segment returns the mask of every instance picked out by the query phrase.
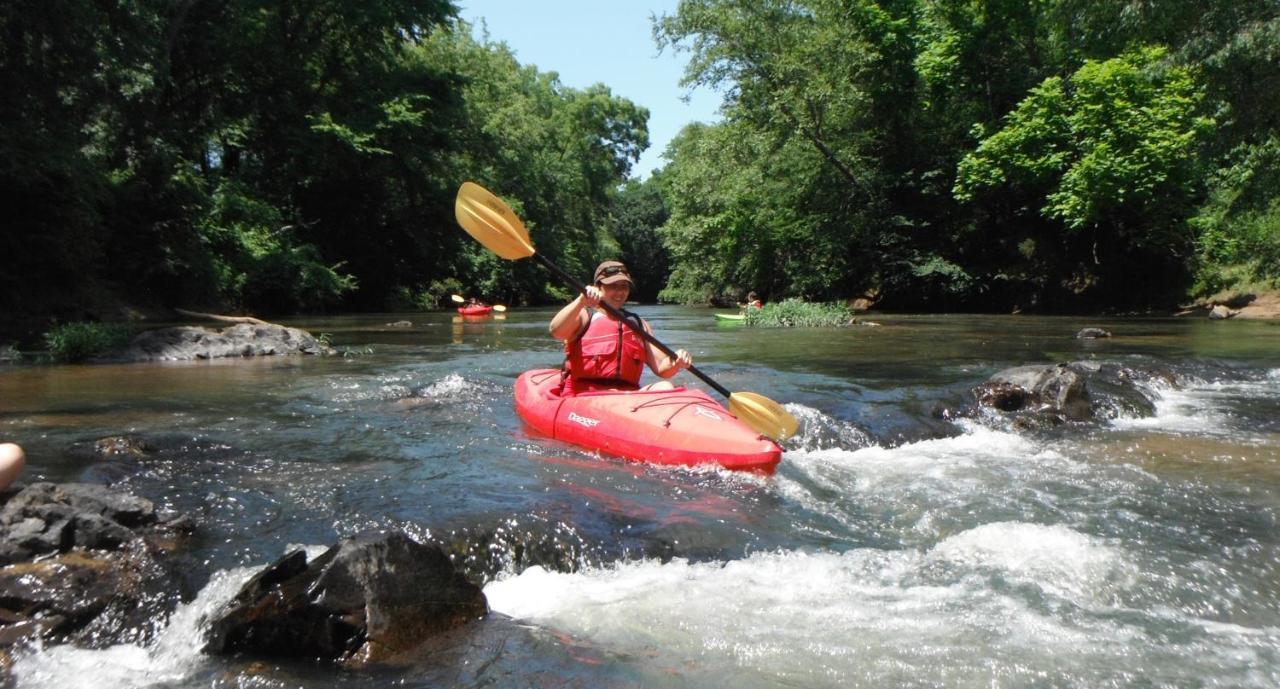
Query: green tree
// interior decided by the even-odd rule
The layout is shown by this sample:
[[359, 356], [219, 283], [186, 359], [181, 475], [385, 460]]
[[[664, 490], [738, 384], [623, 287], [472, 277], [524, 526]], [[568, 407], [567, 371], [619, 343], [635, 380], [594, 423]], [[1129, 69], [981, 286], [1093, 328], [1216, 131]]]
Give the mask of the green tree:
[[[1088, 61], [1068, 79], [1046, 78], [1007, 118], [1004, 127], [987, 138], [959, 166], [955, 191], [957, 198], [968, 202], [1015, 189], [1032, 189], [1045, 200], [1039, 212], [1063, 226], [1062, 245], [1082, 265], [1078, 292], [1093, 288], [1100, 281], [1123, 282], [1137, 288], [1150, 275], [1129, 269], [1135, 264], [1154, 269], [1176, 270], [1181, 261], [1159, 261], [1158, 255], [1185, 260], [1193, 242], [1185, 222], [1197, 199], [1203, 170], [1199, 147], [1213, 130], [1213, 120], [1203, 113], [1203, 91], [1192, 70], [1164, 64], [1165, 49], [1143, 48], [1103, 62]], [[1115, 283], [1102, 286], [1114, 294]]]
[[[425, 47], [429, 61], [461, 75], [466, 128], [457, 133], [462, 153], [456, 165], [463, 178], [472, 178], [504, 197], [525, 223], [538, 250], [566, 270], [585, 279], [600, 258], [617, 255], [618, 247], [610, 231], [609, 211], [612, 190], [622, 183], [642, 151], [648, 146], [647, 110], [597, 84], [582, 90], [563, 87], [556, 74], [539, 72], [535, 67], [520, 65], [505, 45], [473, 40], [466, 24], [459, 31], [434, 33]], [[533, 262], [502, 262], [469, 240], [461, 253], [465, 262], [459, 278], [487, 294], [536, 301], [561, 298], [564, 289]], [[460, 234], [451, 221], [430, 228], [432, 233]]]
[[[910, 52], [914, 2], [841, 2], [833, 1], [741, 3], [730, 0], [699, 0], [681, 3], [678, 14], [658, 20], [654, 29], [659, 45], [690, 53], [684, 83], [717, 89], [725, 94], [726, 127], [692, 135], [672, 157], [676, 192], [668, 235], [675, 262], [667, 299], [694, 300], [751, 286], [772, 296], [838, 294], [870, 280], [871, 273], [897, 269], [883, 254], [911, 229], [910, 222], [888, 210], [896, 196], [913, 196], [910, 170], [914, 167], [912, 121], [916, 85]], [[695, 189], [716, 204], [688, 200]], [[698, 161], [682, 161], [682, 153]]]
[[627, 265], [638, 282], [632, 298], [642, 302], [656, 302], [659, 291], [666, 283], [670, 273], [670, 256], [657, 231], [665, 223], [670, 215], [663, 197], [659, 171], [643, 181], [629, 180], [615, 193], [611, 210], [612, 232], [619, 245], [621, 260]]

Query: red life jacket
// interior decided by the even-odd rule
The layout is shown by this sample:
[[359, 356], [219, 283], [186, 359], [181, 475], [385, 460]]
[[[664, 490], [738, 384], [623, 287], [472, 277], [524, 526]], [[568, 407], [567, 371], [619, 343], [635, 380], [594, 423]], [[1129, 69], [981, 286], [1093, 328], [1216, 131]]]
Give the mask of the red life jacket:
[[643, 339], [624, 323], [610, 319], [605, 313], [597, 311], [592, 313], [588, 326], [580, 336], [565, 343], [566, 361], [565, 367], [566, 375], [564, 390], [565, 394], [572, 394], [600, 387], [624, 387], [637, 388], [644, 369], [646, 359]]

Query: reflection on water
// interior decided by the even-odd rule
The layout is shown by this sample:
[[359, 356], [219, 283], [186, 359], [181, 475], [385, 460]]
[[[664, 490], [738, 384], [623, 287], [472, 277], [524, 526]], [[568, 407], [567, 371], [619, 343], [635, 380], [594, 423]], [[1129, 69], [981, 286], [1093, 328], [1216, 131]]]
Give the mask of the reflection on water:
[[[409, 686], [527, 686], [536, 679], [588, 686], [713, 687], [1054, 686], [1280, 686], [1280, 327], [1261, 322], [960, 316], [876, 316], [879, 328], [772, 330], [718, 326], [710, 310], [639, 306], [663, 342], [692, 350], [700, 368], [731, 390], [754, 391], [785, 403], [803, 423], [772, 479], [706, 468], [671, 469], [604, 458], [528, 433], [512, 409], [511, 387], [521, 370], [558, 365], [563, 351], [546, 333], [552, 309], [512, 309], [502, 318], [465, 319], [451, 314], [379, 314], [289, 322], [329, 337], [347, 356], [126, 365], [0, 368], [0, 435], [28, 447], [28, 479], [105, 481], [196, 517], [199, 597], [166, 621], [148, 645], [85, 650], [55, 647], [21, 653], [15, 668], [21, 686], [331, 686], [337, 676], [327, 670], [283, 665], [261, 674], [238, 661], [205, 658], [194, 645], [203, 617], [243, 579], [296, 544], [324, 545], [367, 528], [399, 528], [425, 540], [459, 534], [527, 534], [475, 542], [500, 564], [485, 589], [492, 607], [524, 624], [515, 636], [496, 616], [437, 666], [399, 672], [393, 680]], [[1008, 366], [1083, 360], [1167, 373], [1143, 384], [1154, 413], [1023, 432], [990, 417], [963, 414], [973, 386]], [[92, 440], [124, 433], [146, 439], [146, 454], [96, 454]], [[516, 554], [534, 537], [556, 558], [535, 568]], [[344, 685], [385, 686], [387, 677], [342, 676]], [[1113, 338], [1076, 340], [1085, 326], [1104, 327]]]

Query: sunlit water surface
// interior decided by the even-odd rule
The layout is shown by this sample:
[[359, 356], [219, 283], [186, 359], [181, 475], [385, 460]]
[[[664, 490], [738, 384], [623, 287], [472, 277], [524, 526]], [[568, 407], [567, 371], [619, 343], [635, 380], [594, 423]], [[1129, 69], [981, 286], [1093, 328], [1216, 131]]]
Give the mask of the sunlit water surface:
[[[785, 403], [803, 423], [773, 478], [706, 469], [670, 469], [603, 458], [527, 433], [512, 408], [511, 385], [521, 370], [558, 364], [561, 354], [545, 333], [550, 310], [512, 310], [505, 318], [459, 321], [447, 314], [386, 314], [289, 323], [329, 335], [344, 357], [0, 369], [0, 435], [25, 445], [31, 460], [26, 480], [107, 482], [197, 518], [200, 530], [188, 553], [190, 595], [170, 618], [154, 620], [148, 643], [90, 650], [59, 646], [21, 651], [13, 670], [20, 687], [60, 687], [592, 686], [695, 687], [1280, 687], [1280, 326], [1264, 322], [951, 316], [875, 316], [881, 327], [811, 330], [754, 330], [714, 321], [709, 310], [641, 306], [665, 342], [692, 350], [699, 366], [730, 390], [758, 392]], [[423, 539], [494, 528], [554, 534], [573, 567], [505, 566], [484, 586], [495, 621], [511, 619], [524, 632], [473, 656], [457, 649], [422, 667], [385, 673], [346, 673], [316, 666], [210, 658], [199, 651], [205, 618], [257, 570], [298, 544], [319, 548], [369, 528], [398, 528]], [[1169, 371], [1177, 383], [1145, 383], [1156, 412], [1033, 431], [1020, 430], [992, 415], [967, 415], [973, 387], [1006, 366], [1085, 360]], [[136, 433], [166, 448], [151, 458], [103, 460], [78, 450], [87, 440]], [[1074, 339], [1082, 326], [1104, 326], [1116, 336], [1099, 340]]]

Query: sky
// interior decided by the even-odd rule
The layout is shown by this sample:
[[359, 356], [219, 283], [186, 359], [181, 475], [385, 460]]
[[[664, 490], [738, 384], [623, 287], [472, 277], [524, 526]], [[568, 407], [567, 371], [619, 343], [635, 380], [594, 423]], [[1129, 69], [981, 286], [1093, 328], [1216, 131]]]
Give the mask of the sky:
[[668, 48], [660, 54], [653, 40], [650, 15], [675, 14], [677, 0], [456, 0], [463, 18], [475, 25], [479, 37], [481, 19], [485, 20], [491, 41], [507, 43], [521, 64], [534, 65], [542, 72], [557, 72], [563, 85], [579, 89], [602, 82], [614, 93], [649, 109], [650, 146], [632, 169], [632, 177], [643, 178], [666, 163], [661, 157], [671, 139], [689, 122], [718, 122], [719, 94], [704, 87], [691, 90], [678, 85], [688, 56]]

